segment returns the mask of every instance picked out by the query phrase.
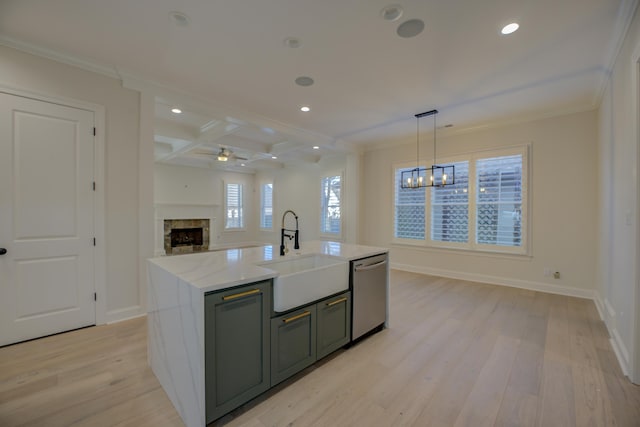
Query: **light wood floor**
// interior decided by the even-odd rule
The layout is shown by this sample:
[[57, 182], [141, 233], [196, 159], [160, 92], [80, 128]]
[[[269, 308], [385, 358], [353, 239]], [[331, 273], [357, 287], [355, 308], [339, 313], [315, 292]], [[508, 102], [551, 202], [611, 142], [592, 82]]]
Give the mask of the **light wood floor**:
[[[609, 343], [608, 335], [592, 301], [508, 288], [392, 271], [390, 327], [347, 350], [340, 351], [218, 421], [214, 425], [261, 427], [287, 426], [640, 426], [640, 387], [634, 386], [622, 374]], [[181, 421], [146, 363], [146, 318], [85, 329], [0, 349], [0, 426], [181, 426]]]

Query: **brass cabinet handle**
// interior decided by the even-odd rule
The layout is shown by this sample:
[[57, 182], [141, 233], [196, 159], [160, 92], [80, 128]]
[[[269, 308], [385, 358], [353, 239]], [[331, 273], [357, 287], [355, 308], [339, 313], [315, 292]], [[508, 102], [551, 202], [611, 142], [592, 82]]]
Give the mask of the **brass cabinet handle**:
[[283, 323], [289, 323], [302, 318], [309, 316], [311, 313], [310, 311], [306, 311], [304, 312], [299, 314], [288, 318], [283, 319]]
[[257, 294], [261, 292], [260, 289], [254, 289], [252, 290], [251, 290], [235, 294], [224, 296], [222, 298], [223, 301], [227, 301], [247, 296]]
[[347, 301], [348, 298], [347, 297], [343, 297], [341, 298], [331, 302], [326, 303], [326, 306], [329, 307], [336, 305], [343, 302]]

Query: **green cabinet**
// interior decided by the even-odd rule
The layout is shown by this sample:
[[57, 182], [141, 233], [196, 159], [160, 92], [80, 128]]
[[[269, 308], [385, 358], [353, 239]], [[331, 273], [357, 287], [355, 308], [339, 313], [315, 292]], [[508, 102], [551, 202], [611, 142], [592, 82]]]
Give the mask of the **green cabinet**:
[[310, 365], [316, 361], [316, 305], [311, 305], [275, 318], [271, 319], [271, 387]]
[[316, 303], [271, 319], [271, 387], [279, 383], [350, 342], [351, 320], [351, 293], [348, 291]]
[[317, 315], [317, 359], [319, 360], [350, 342], [351, 320], [351, 292], [346, 292], [342, 294], [317, 303], [316, 307]]
[[346, 344], [350, 341], [351, 319], [351, 295], [349, 291], [272, 318], [271, 281], [267, 280], [218, 292], [208, 293], [205, 298], [205, 383], [206, 419], [209, 423], [231, 411]]
[[269, 324], [271, 309], [271, 281], [269, 280], [205, 295], [205, 384], [206, 418], [208, 424], [270, 388], [270, 335]]

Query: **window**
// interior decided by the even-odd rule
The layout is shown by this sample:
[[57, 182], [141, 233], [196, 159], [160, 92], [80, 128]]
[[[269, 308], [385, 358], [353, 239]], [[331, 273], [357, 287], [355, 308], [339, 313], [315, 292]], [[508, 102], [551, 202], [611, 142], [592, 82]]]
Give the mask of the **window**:
[[244, 229], [243, 194], [243, 185], [238, 183], [227, 183], [225, 186], [225, 204], [226, 214], [225, 229], [229, 230], [236, 229]]
[[475, 153], [445, 162], [455, 166], [455, 184], [450, 186], [416, 189], [402, 189], [400, 183], [401, 172], [415, 167], [396, 166], [394, 183], [395, 193], [394, 236], [397, 243], [422, 244], [430, 246], [526, 254], [527, 170], [527, 146], [512, 149]]
[[431, 214], [430, 233], [432, 241], [468, 243], [468, 221], [469, 215], [468, 192], [468, 185], [469, 161], [450, 163], [455, 166], [455, 184], [442, 187], [434, 187], [430, 189], [431, 195]]
[[260, 229], [266, 229], [271, 230], [273, 227], [273, 183], [268, 183], [266, 184], [262, 184], [261, 188], [260, 211]]
[[321, 178], [321, 234], [341, 235], [341, 175], [336, 175]]
[[395, 218], [394, 225], [396, 238], [409, 239], [424, 240], [425, 236], [425, 196], [426, 192], [425, 188], [415, 189], [401, 188], [400, 184], [402, 172], [413, 170], [416, 166], [396, 169], [395, 178], [396, 187], [395, 202]]
[[476, 223], [476, 243], [494, 245], [518, 247], [522, 245], [522, 155], [507, 156], [481, 159], [476, 162], [477, 180], [476, 204], [477, 208]]

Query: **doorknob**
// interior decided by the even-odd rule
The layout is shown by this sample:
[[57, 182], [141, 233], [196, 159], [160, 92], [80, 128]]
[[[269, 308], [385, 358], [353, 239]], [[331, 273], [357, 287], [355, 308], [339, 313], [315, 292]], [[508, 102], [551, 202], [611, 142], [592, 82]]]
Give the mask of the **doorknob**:
[[7, 252], [8, 251], [4, 248], [0, 248], [0, 256], [3, 255], [5, 255]]

